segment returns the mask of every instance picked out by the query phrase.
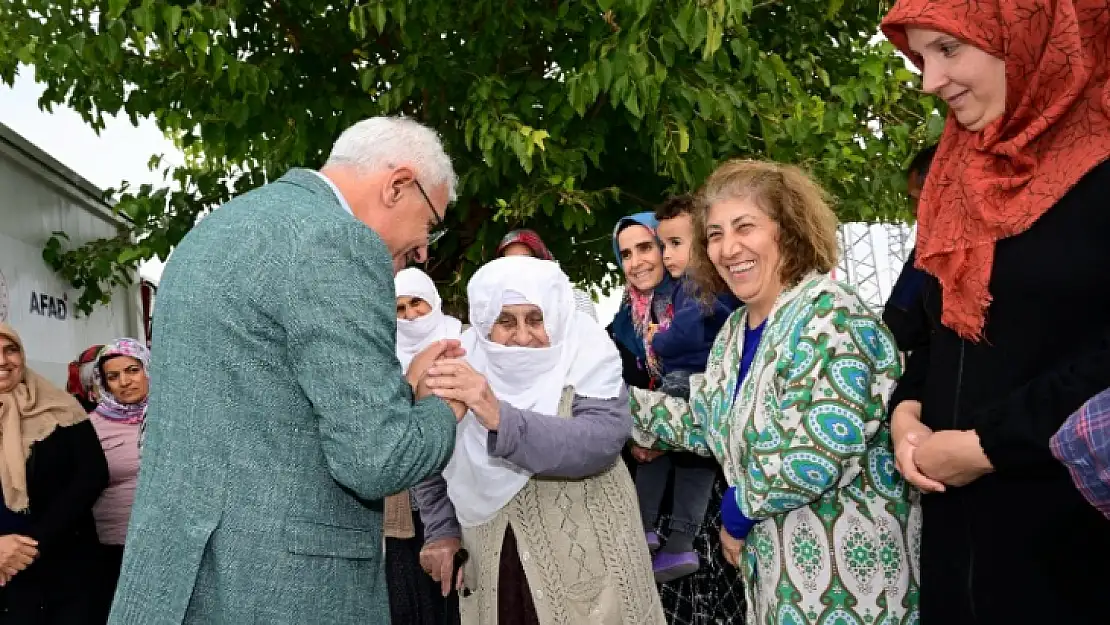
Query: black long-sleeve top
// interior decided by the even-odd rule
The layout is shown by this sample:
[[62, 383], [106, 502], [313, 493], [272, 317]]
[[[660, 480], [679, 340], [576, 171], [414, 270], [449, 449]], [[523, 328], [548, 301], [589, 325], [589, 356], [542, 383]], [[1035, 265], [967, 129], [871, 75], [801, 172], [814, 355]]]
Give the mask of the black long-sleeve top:
[[[914, 351], [890, 404], [892, 409], [907, 398], [922, 401], [922, 422], [934, 430], [974, 430], [995, 471], [965, 486], [922, 497], [924, 535], [921, 551], [922, 623], [1095, 623], [1107, 618], [1102, 594], [1110, 582], [1110, 572], [1103, 566], [1093, 573], [1088, 563], [1110, 561], [1110, 524], [1084, 501], [1071, 482], [1068, 473], [1049, 453], [1049, 440], [1065, 419], [1087, 399], [1110, 384], [1110, 162], [1093, 169], [1027, 231], [996, 243], [990, 286], [991, 301], [981, 343], [967, 342], [941, 323], [941, 293], [937, 280], [929, 276], [921, 291], [930, 330], [929, 341]], [[1037, 598], [1026, 602], [1013, 594], [1015, 588], [1029, 589]]]
[[91, 508], [109, 482], [108, 465], [92, 423], [87, 420], [71, 426], [56, 428], [48, 437], [32, 445], [27, 464], [29, 511], [19, 514], [23, 533], [38, 541], [39, 557], [25, 570], [15, 575], [6, 587], [0, 588], [0, 609], [21, 614], [42, 606], [71, 605], [82, 605], [92, 585], [98, 540]]

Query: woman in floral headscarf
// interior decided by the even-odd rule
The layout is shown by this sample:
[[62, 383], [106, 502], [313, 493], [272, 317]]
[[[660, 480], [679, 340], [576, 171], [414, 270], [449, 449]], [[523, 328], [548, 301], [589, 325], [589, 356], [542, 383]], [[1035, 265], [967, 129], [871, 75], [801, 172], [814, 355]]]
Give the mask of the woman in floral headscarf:
[[921, 291], [933, 329], [928, 345], [912, 353], [903, 380], [892, 398], [892, 432], [900, 471], [922, 491], [921, 621], [949, 625], [980, 623], [1106, 623], [1105, 589], [1110, 585], [1110, 569], [1088, 563], [1110, 561], [1110, 524], [1086, 503], [1050, 452], [1049, 439], [1074, 410], [1110, 383], [1110, 247], [1105, 243], [1110, 221], [1110, 15], [1106, 0], [900, 0], [883, 22], [885, 35], [923, 71], [922, 88], [949, 103], [949, 118], [924, 187], [918, 211], [917, 265], [931, 275]]
[[127, 529], [136, 489], [140, 462], [139, 445], [140, 429], [146, 415], [149, 390], [149, 350], [136, 339], [123, 338], [105, 346], [97, 356], [95, 376], [100, 401], [90, 417], [108, 462], [110, 482], [93, 508], [104, 566], [99, 579], [99, 594], [104, 617], [108, 614], [120, 572]]

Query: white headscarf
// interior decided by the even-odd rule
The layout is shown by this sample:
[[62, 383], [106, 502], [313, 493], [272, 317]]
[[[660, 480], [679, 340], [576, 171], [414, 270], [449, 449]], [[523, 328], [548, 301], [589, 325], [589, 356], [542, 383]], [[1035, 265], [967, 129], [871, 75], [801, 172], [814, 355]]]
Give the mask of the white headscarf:
[[407, 370], [412, 359], [423, 349], [436, 340], [458, 338], [461, 330], [461, 321], [443, 314], [441, 299], [434, 283], [428, 275], [419, 269], [411, 267], [403, 270], [395, 275], [395, 287], [396, 297], [417, 297], [427, 302], [432, 308], [431, 312], [414, 320], [397, 319], [396, 353], [403, 370]]
[[[468, 293], [471, 327], [461, 336], [469, 364], [486, 377], [496, 397], [515, 407], [555, 417], [564, 387], [573, 386], [577, 396], [608, 399], [619, 397], [623, 384], [620, 356], [604, 329], [577, 308], [570, 281], [556, 263], [525, 256], [514, 256], [494, 260], [478, 270], [468, 285]], [[505, 460], [491, 457], [487, 448], [488, 432], [471, 412], [458, 425], [455, 450], [444, 473], [459, 522], [466, 528], [486, 523], [520, 491], [532, 476], [528, 471]], [[523, 301], [541, 308], [550, 344], [548, 348], [531, 348], [500, 345], [489, 340], [489, 334], [504, 305]]]

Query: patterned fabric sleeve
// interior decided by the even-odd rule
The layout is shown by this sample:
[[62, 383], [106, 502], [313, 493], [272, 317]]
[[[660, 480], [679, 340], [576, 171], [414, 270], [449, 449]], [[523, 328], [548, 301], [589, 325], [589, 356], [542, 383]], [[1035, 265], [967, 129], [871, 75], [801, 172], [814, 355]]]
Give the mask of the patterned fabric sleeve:
[[800, 320], [801, 331], [792, 335], [789, 346], [777, 363], [777, 374], [782, 377], [777, 418], [765, 419], [760, 428], [750, 422], [744, 426], [743, 439], [750, 442], [736, 486], [742, 513], [755, 521], [808, 505], [838, 486], [846, 486], [859, 475], [868, 449], [868, 441], [883, 427], [885, 418], [884, 403], [901, 371], [894, 340], [874, 315], [852, 294], [826, 292], [820, 295], [808, 319]]
[[[662, 393], [631, 387], [630, 401], [634, 425], [632, 439], [641, 446], [667, 450], [684, 450], [708, 457], [712, 455], [706, 441], [702, 424], [695, 421], [688, 402], [682, 399], [668, 396]], [[691, 389], [697, 386], [701, 375], [691, 376]]]
[[1110, 389], [1107, 389], [1084, 404], [1079, 410], [1069, 417], [1061, 428], [1051, 439], [1051, 450], [1054, 456], [1067, 467], [1076, 486], [1088, 501], [1110, 519]]

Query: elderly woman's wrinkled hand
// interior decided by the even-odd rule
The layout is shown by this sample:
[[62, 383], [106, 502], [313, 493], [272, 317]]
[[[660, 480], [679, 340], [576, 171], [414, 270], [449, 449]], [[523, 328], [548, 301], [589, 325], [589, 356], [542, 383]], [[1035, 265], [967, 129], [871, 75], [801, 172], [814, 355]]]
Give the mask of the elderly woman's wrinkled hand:
[[444, 359], [434, 363], [427, 371], [427, 384], [433, 394], [445, 400], [452, 400], [464, 404], [489, 431], [497, 431], [500, 421], [500, 405], [485, 377], [474, 370], [466, 361], [459, 359]]
[[[414, 392], [414, 394], [417, 400], [434, 395], [433, 390], [428, 386], [429, 376], [425, 375], [419, 382]], [[464, 403], [453, 400], [441, 398], [448, 406], [452, 411], [457, 421], [461, 421], [468, 409]]]
[[417, 394], [418, 399], [420, 385], [427, 371], [437, 360], [462, 358], [465, 353], [460, 341], [453, 339], [444, 339], [432, 343], [413, 358], [405, 375], [407, 381]]
[[458, 579], [451, 580], [454, 567], [454, 557], [461, 547], [460, 539], [452, 537], [433, 541], [426, 544], [421, 550], [419, 556], [420, 564], [424, 571], [435, 581], [440, 583], [442, 596], [446, 597], [452, 589], [452, 581], [456, 590], [462, 588], [462, 579], [463, 569], [459, 570]]

